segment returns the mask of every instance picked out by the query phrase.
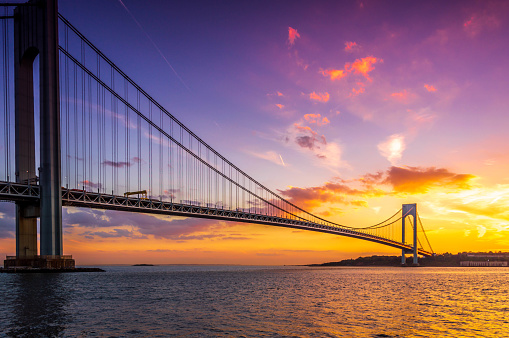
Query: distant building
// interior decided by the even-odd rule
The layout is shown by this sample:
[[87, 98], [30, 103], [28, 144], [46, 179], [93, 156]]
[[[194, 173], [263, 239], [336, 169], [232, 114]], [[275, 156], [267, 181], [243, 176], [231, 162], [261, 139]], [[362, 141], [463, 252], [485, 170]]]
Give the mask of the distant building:
[[506, 267], [508, 266], [508, 262], [506, 261], [461, 261], [459, 266], [468, 267]]
[[468, 257], [487, 258], [509, 258], [509, 253], [468, 253], [467, 256]]

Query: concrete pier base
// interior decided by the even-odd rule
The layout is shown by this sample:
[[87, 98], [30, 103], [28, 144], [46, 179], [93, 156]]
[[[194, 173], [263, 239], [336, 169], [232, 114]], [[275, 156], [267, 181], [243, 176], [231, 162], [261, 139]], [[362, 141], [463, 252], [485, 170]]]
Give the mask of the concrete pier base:
[[4, 262], [4, 269], [25, 269], [29, 268], [38, 269], [75, 269], [75, 261], [71, 255], [51, 255], [41, 256], [37, 255], [32, 257], [27, 257], [7, 256]]

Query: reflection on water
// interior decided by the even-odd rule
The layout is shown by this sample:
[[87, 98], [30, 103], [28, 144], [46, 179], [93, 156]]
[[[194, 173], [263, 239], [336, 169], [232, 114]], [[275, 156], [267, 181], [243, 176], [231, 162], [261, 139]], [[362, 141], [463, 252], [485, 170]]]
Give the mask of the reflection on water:
[[10, 336], [19, 337], [32, 337], [36, 336], [49, 337], [59, 336], [65, 329], [65, 323], [69, 321], [70, 314], [66, 313], [65, 308], [68, 302], [69, 292], [68, 287], [65, 285], [62, 274], [16, 274], [9, 276], [8, 280], [2, 291], [7, 300], [4, 304], [10, 305], [8, 313], [5, 313], [4, 320], [8, 318], [7, 325], [3, 326], [4, 333]]
[[203, 337], [241, 336], [250, 337], [457, 337], [505, 337], [509, 323], [509, 304], [507, 300], [509, 285], [509, 268], [315, 268], [281, 267], [181, 266], [161, 266], [157, 267], [109, 267], [106, 273], [92, 273], [41, 275], [14, 275], [0, 274], [0, 292], [3, 296], [3, 303], [0, 307], [0, 327], [5, 328], [2, 336], [136, 336], [165, 337], [170, 336]]

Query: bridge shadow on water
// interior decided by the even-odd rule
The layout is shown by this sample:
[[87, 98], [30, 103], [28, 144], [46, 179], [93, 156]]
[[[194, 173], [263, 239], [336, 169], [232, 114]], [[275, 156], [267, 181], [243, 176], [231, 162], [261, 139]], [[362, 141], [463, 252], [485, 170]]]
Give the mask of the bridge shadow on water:
[[10, 307], [4, 319], [6, 321], [4, 329], [7, 336], [20, 337], [51, 337], [60, 336], [65, 331], [66, 325], [71, 319], [71, 315], [65, 311], [71, 299], [71, 290], [66, 286], [65, 277], [60, 274], [16, 274], [9, 277], [12, 277], [8, 284], [5, 297], [12, 300], [6, 302]]

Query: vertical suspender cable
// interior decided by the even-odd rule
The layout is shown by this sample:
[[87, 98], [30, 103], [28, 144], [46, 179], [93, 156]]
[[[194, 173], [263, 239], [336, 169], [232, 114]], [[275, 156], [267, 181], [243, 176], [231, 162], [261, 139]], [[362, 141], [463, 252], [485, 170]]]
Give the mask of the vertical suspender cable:
[[[9, 36], [7, 32], [7, 20], [3, 20], [3, 53], [4, 65], [3, 63], [4, 79], [4, 103], [5, 125], [4, 135], [5, 139], [4, 145], [5, 149], [5, 180], [10, 181], [9, 173], [10, 169], [9, 157], [10, 147], [10, 130], [11, 126], [10, 119], [10, 113], [9, 90], [9, 56], [8, 45], [9, 47], [8, 38]], [[4, 15], [7, 16], [8, 15], [8, 11], [7, 7], [4, 7]]]
[[[83, 174], [82, 178], [83, 189], [85, 189], [85, 183], [87, 179], [87, 172], [86, 167], [87, 163], [86, 150], [87, 152], [86, 141], [86, 122], [85, 107], [86, 97], [85, 72], [82, 68], [81, 72], [82, 94], [82, 117], [81, 115], [82, 121], [82, 148]], [[82, 64], [85, 65], [85, 48], [83, 40], [81, 41], [81, 54]]]
[[88, 167], [88, 176], [87, 180], [89, 181], [89, 185], [88, 187], [90, 191], [92, 187], [90, 182], [94, 181], [93, 180], [92, 169], [92, 84], [91, 77], [89, 76], [87, 77], [88, 81], [88, 122], [88, 161], [87, 159]]
[[[111, 117], [111, 125], [110, 129], [111, 141], [110, 146], [111, 144], [111, 177], [110, 181], [112, 186], [111, 187], [112, 195], [115, 185], [115, 168], [117, 164], [115, 158], [115, 121], [116, 117], [115, 116], [114, 103], [115, 97], [109, 93], [110, 97], [110, 109], [111, 113], [109, 114]], [[113, 69], [114, 68], [110, 67], [110, 85], [113, 90], [115, 90], [114, 85]]]
[[[4, 62], [3, 66], [4, 70], [4, 95], [5, 99], [4, 102], [5, 124], [5, 140], [4, 144], [5, 148], [5, 170], [6, 180], [10, 182], [10, 115], [10, 111], [9, 88], [9, 63], [8, 40], [8, 24], [7, 20], [3, 20], [3, 46]], [[8, 14], [8, 8], [4, 6], [4, 15], [7, 16]]]
[[[138, 167], [138, 191], [142, 190], [141, 189], [141, 166], [142, 162], [141, 155], [141, 119], [140, 115], [137, 115], [137, 147]], [[140, 95], [139, 91], [136, 92], [137, 96], [137, 108], [139, 112], [140, 110]]]
[[[101, 126], [100, 113], [101, 107], [100, 105], [101, 101], [100, 99], [101, 89], [99, 84], [97, 84], [97, 90], [96, 101], [97, 99], [96, 118], [97, 123], [96, 125], [97, 141], [97, 159], [98, 163], [97, 174], [97, 182], [98, 192], [100, 191], [101, 185], [101, 138], [100, 140], [101, 134]], [[97, 73], [98, 79], [100, 76], [100, 61], [98, 53], [96, 56], [97, 69]]]
[[77, 95], [78, 87], [77, 89], [78, 84], [77, 77], [77, 65], [73, 63], [73, 80], [74, 88], [73, 92], [74, 108], [74, 129], [73, 127], [74, 133], [74, 161], [74, 187], [79, 189], [78, 184], [78, 134], [79, 136], [78, 127], [78, 102]]
[[[159, 197], [160, 201], [162, 199], [163, 191], [162, 186], [163, 188], [163, 137], [162, 139], [163, 134], [159, 132]], [[160, 126], [163, 127], [163, 121], [162, 112], [159, 108], [160, 119], [159, 117], [160, 122]]]
[[[126, 133], [125, 131], [126, 136], [125, 145], [126, 154], [125, 154], [127, 166], [126, 167], [125, 187], [127, 193], [128, 190], [129, 192], [130, 168], [131, 163], [130, 156], [130, 149], [129, 134], [130, 128], [129, 124], [130, 122], [129, 118], [130, 112], [126, 104], [125, 106], [126, 122]], [[126, 79], [124, 79], [124, 96], [127, 102], [129, 102], [128, 99], [128, 83]]]

